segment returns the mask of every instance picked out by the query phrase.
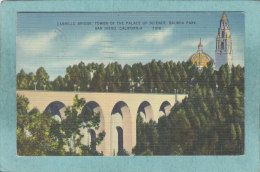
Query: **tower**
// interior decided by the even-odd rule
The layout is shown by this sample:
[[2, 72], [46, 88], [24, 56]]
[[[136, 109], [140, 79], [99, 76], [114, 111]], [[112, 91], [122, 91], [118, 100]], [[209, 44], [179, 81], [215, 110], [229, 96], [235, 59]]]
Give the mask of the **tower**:
[[217, 70], [223, 65], [228, 64], [228, 65], [231, 69], [232, 63], [232, 41], [230, 33], [230, 30], [227, 17], [225, 13], [223, 13], [220, 22], [220, 26], [218, 29], [218, 34], [216, 40], [215, 60], [215, 69]]

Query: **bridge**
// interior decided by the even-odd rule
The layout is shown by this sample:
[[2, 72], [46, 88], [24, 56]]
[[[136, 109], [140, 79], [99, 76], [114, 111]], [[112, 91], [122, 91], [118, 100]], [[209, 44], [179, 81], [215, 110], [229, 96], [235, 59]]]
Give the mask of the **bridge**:
[[118, 150], [124, 148], [127, 152], [132, 152], [132, 148], [136, 145], [136, 119], [138, 112], [146, 122], [150, 121], [151, 119], [157, 122], [160, 116], [169, 114], [171, 108], [177, 101], [181, 102], [188, 94], [170, 94], [148, 93], [115, 93], [93, 92], [72, 92], [38, 91], [17, 91], [16, 94], [23, 95], [30, 100], [29, 109], [36, 107], [41, 112], [50, 111], [54, 118], [58, 120], [61, 120], [65, 118], [65, 114], [64, 114], [66, 106], [71, 106], [73, 103], [73, 97], [77, 94], [81, 98], [85, 98], [86, 103], [82, 110], [88, 108], [95, 112], [99, 112], [101, 116], [100, 128], [96, 131], [92, 129], [81, 129], [81, 132], [84, 136], [81, 142], [86, 145], [90, 144], [92, 139], [95, 139], [96, 135], [102, 131], [106, 131], [106, 136], [100, 145], [96, 149], [103, 152], [105, 156], [112, 156], [117, 154]]

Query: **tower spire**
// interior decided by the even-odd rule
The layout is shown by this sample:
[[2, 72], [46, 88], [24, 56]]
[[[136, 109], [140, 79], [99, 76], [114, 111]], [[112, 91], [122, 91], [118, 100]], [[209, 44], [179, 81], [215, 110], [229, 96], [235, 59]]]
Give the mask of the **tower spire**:
[[201, 51], [203, 46], [201, 42], [201, 37], [200, 40], [198, 47], [198, 50]]
[[226, 19], [227, 21], [227, 17], [225, 13], [226, 12], [223, 12], [221, 20], [225, 21]]

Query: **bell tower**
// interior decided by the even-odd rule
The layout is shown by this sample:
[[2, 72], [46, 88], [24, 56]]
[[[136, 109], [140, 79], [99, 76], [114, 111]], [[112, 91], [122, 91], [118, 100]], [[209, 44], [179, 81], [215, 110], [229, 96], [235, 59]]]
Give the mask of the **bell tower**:
[[215, 60], [215, 69], [217, 70], [223, 65], [228, 64], [228, 65], [231, 69], [232, 63], [232, 41], [230, 33], [230, 30], [227, 17], [225, 13], [223, 13], [220, 22], [220, 26], [218, 29], [218, 34], [216, 40]]

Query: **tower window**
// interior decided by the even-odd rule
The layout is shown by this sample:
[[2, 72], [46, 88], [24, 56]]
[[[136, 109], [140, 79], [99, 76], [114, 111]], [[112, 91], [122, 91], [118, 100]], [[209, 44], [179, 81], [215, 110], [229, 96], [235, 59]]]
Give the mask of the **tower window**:
[[224, 42], [221, 42], [221, 49], [224, 49]]
[[222, 31], [222, 38], [224, 38], [224, 31]]

